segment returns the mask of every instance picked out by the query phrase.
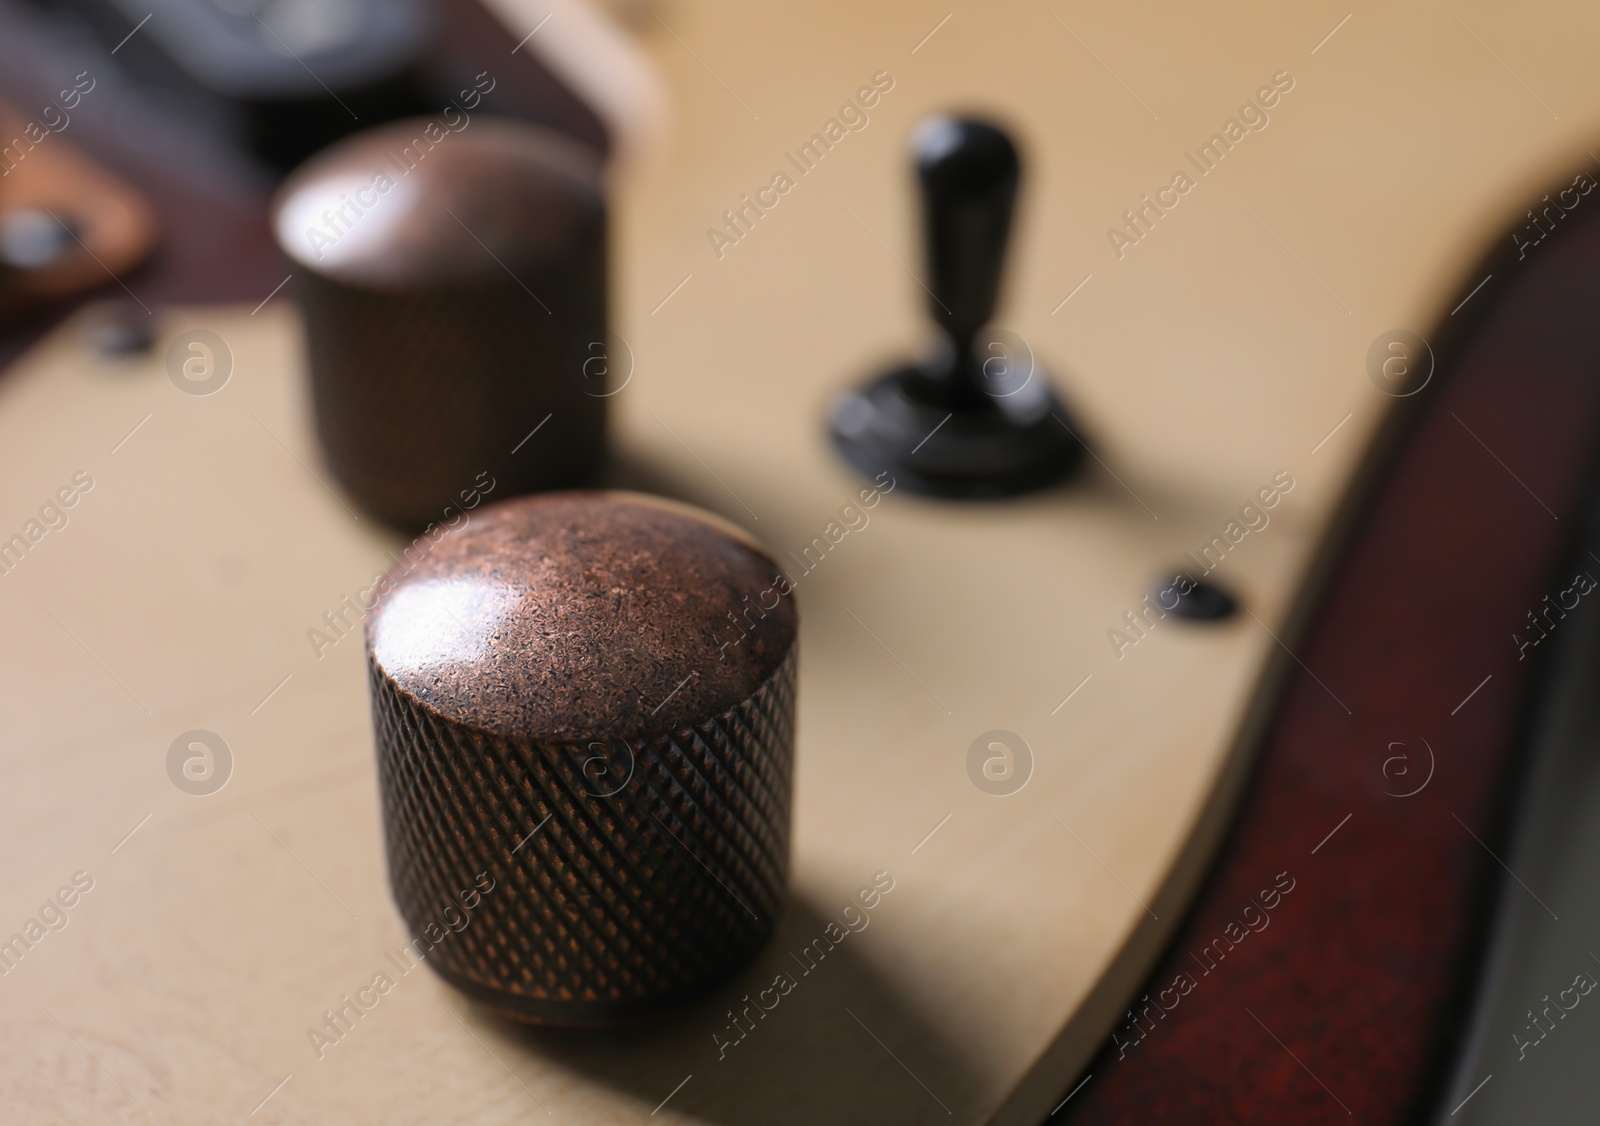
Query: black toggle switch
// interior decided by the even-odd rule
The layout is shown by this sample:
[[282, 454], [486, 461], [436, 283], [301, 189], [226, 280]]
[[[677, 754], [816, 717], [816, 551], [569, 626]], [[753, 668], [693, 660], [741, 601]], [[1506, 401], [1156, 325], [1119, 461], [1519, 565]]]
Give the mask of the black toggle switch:
[[932, 358], [894, 369], [834, 401], [829, 422], [833, 440], [846, 459], [870, 476], [886, 470], [911, 490], [935, 496], [970, 499], [1015, 495], [1054, 484], [1074, 468], [1084, 454], [1072, 421], [1022, 340], [989, 324], [995, 311], [1021, 170], [1018, 152], [1008, 136], [994, 125], [977, 119], [940, 116], [923, 120], [914, 134], [913, 147], [922, 197], [929, 306], [943, 338]]

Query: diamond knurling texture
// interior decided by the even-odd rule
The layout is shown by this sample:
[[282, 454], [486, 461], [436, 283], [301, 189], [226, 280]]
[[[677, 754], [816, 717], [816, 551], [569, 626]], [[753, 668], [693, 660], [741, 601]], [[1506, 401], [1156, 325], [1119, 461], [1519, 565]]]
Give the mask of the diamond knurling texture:
[[[772, 933], [782, 901], [787, 869], [796, 655], [793, 650], [749, 699], [715, 717], [652, 738], [571, 743], [507, 739], [451, 722], [404, 693], [369, 660], [383, 814], [393, 895], [413, 935], [444, 935], [426, 958], [445, 979], [516, 1018], [586, 1025], [625, 1018], [702, 991], [733, 973], [751, 958]], [[462, 910], [462, 893], [488, 884], [482, 873], [495, 882], [471, 911]]]
[[[462, 500], [480, 473], [496, 481], [495, 497], [587, 485], [597, 476], [603, 455], [606, 398], [583, 392], [570, 371], [570, 352], [603, 339], [605, 284], [598, 270], [572, 266], [558, 287], [530, 274], [530, 282], [548, 295], [549, 316], [517, 283], [459, 286], [378, 292], [311, 274], [297, 280], [306, 318], [314, 417], [324, 457], [337, 480], [375, 514], [404, 526], [420, 527], [449, 518], [445, 508]], [[596, 264], [604, 259], [601, 243], [591, 250]], [[545, 420], [536, 440], [522, 443]]]

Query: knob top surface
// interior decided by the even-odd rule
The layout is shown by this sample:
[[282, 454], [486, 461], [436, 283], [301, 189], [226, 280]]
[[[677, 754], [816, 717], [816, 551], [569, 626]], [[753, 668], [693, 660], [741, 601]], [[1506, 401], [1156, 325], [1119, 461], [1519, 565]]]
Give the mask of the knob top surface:
[[774, 583], [779, 569], [731, 525], [691, 507], [633, 493], [576, 492], [519, 498], [466, 514], [466, 522], [431, 545], [425, 536], [397, 561], [368, 620], [367, 647], [378, 670], [442, 718], [512, 738], [571, 740], [639, 737], [697, 723], [745, 701], [777, 668], [794, 644], [798, 625], [793, 596]]
[[368, 130], [329, 147], [292, 173], [274, 199], [273, 220], [277, 242], [299, 265], [344, 282], [380, 288], [403, 288], [487, 279], [502, 281], [526, 265], [568, 258], [588, 242], [585, 236], [604, 220], [600, 157], [592, 149], [551, 130], [514, 120], [458, 115], [459, 133], [435, 118], [409, 119]]

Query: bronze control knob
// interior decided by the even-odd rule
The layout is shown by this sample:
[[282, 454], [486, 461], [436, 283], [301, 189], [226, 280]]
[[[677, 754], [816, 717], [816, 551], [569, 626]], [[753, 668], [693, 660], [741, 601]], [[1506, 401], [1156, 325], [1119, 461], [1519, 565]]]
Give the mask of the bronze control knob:
[[333, 474], [365, 507], [385, 519], [413, 529], [440, 521], [482, 474], [514, 494], [592, 484], [603, 461], [606, 365], [593, 362], [606, 348], [606, 222], [598, 156], [572, 140], [533, 125], [479, 116], [454, 132], [429, 119], [403, 121], [353, 136], [318, 155], [288, 178], [274, 205], [277, 241], [294, 261], [293, 281], [305, 318], [316, 430]]
[[730, 526], [687, 506], [627, 493], [559, 493], [486, 506], [415, 564], [396, 564], [368, 621], [367, 650], [390, 878], [395, 901], [429, 964], [450, 983], [510, 1017], [543, 1023], [589, 1026], [637, 1016], [704, 991], [746, 965], [772, 933], [783, 899], [787, 867], [796, 674], [797, 612], [776, 565]]

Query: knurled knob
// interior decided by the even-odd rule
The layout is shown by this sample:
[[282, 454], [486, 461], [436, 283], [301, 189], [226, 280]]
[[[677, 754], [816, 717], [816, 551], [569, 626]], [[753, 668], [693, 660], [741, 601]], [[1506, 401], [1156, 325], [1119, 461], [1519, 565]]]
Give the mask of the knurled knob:
[[512, 1018], [555, 1024], [598, 1024], [635, 1017], [704, 991], [745, 965], [771, 935], [783, 901], [787, 864], [795, 702], [797, 614], [788, 584], [772, 561], [729, 525], [687, 506], [626, 493], [559, 493], [511, 500], [479, 510], [419, 560], [402, 559], [392, 568], [367, 625], [367, 651], [390, 879], [398, 909], [432, 967], [450, 983]]
[[304, 314], [316, 430], [333, 476], [367, 509], [402, 526], [416, 528], [450, 519], [481, 474], [513, 494], [594, 484], [603, 460], [606, 381], [606, 216], [597, 154], [558, 133], [517, 121], [459, 116], [451, 128], [429, 118], [403, 121], [352, 136], [317, 155], [288, 178], [275, 203], [275, 236], [294, 263], [292, 286]]

